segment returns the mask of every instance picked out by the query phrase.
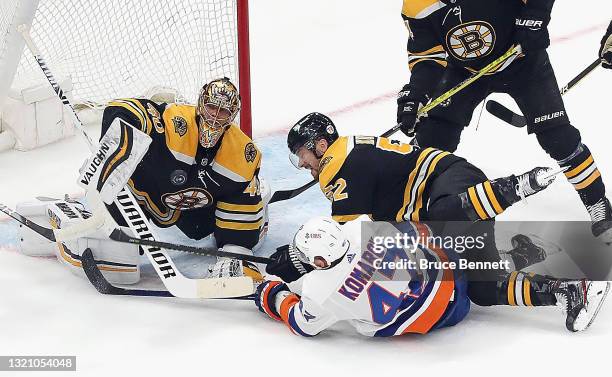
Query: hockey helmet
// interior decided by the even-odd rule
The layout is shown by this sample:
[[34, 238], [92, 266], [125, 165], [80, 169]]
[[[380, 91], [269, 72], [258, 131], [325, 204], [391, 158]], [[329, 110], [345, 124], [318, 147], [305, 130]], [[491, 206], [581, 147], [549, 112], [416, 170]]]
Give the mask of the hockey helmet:
[[318, 157], [315, 146], [317, 141], [324, 139], [331, 145], [339, 136], [336, 127], [330, 118], [318, 112], [313, 112], [300, 119], [290, 130], [287, 137], [287, 141], [288, 147], [291, 153], [290, 158], [291, 161], [297, 168], [299, 159], [296, 155], [299, 148], [304, 147], [312, 152]]
[[216, 79], [204, 85], [200, 92], [196, 109], [196, 118], [198, 123], [200, 144], [205, 148], [210, 148], [215, 146], [225, 131], [231, 124], [235, 118], [240, 108], [240, 102], [239, 93], [235, 85], [226, 77], [222, 78]]
[[349, 250], [350, 243], [344, 234], [338, 223], [330, 217], [317, 217], [308, 221], [299, 228], [293, 239], [291, 246], [300, 261], [311, 266], [316, 269], [327, 269], [333, 267], [339, 263]]

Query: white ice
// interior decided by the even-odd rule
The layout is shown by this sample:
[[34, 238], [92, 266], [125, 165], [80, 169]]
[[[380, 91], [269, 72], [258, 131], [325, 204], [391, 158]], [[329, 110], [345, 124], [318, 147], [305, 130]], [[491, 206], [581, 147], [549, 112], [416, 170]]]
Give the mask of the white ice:
[[[113, 297], [98, 295], [90, 284], [69, 273], [54, 259], [24, 257], [14, 251], [14, 225], [5, 220], [0, 225], [0, 355], [77, 355], [78, 375], [238, 375], [242, 374], [283, 375], [364, 375], [456, 372], [476, 375], [538, 373], [567, 375], [600, 372], [609, 367], [609, 343], [612, 333], [612, 308], [609, 301], [588, 333], [570, 334], [565, 330], [563, 318], [556, 308], [473, 307], [466, 320], [452, 328], [439, 330], [425, 336], [413, 335], [390, 339], [369, 339], [354, 334], [348, 326], [339, 325], [311, 340], [293, 336], [286, 327], [265, 317], [249, 302]], [[405, 47], [407, 32], [400, 17], [401, 1], [329, 0], [252, 0], [251, 7], [253, 114], [256, 141], [264, 151], [263, 174], [275, 190], [299, 186], [311, 177], [291, 168], [285, 149], [285, 131], [306, 112], [318, 111], [330, 114], [343, 134], [380, 134], [395, 124], [395, 94], [408, 79]], [[75, 173], [87, 154], [85, 145], [76, 137], [27, 153], [11, 151], [0, 154], [0, 201], [12, 206], [39, 195], [79, 194]], [[522, 172], [536, 165], [553, 165], [553, 161], [538, 147], [535, 138], [507, 125], [478, 108], [471, 125], [464, 133], [458, 153], [482, 168], [490, 178]], [[607, 0], [591, 0], [587, 2], [557, 1], [550, 26], [553, 43], [549, 51], [560, 84], [564, 84], [595, 58], [603, 32], [612, 15], [612, 3]], [[609, 103], [612, 72], [599, 69], [565, 96], [567, 111], [593, 153], [608, 187], [612, 187], [612, 159]], [[589, 219], [572, 187], [562, 179], [544, 193], [530, 198], [528, 205], [516, 205], [499, 218], [505, 220], [585, 220]], [[261, 254], [268, 254], [277, 246], [287, 241], [297, 225], [313, 215], [329, 213], [328, 203], [315, 188], [295, 199], [271, 206], [270, 235]], [[203, 265], [198, 259], [181, 257], [182, 265], [192, 273]], [[144, 268], [145, 283], [160, 286], [150, 268]], [[492, 96], [510, 105], [508, 96]]]

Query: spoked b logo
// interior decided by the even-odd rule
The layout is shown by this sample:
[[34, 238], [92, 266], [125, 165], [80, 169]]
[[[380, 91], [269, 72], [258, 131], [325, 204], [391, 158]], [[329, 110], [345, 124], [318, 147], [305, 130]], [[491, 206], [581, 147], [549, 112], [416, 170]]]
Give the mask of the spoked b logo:
[[496, 39], [495, 31], [489, 23], [482, 21], [472, 21], [454, 27], [448, 32], [446, 37], [447, 51], [455, 58], [461, 60], [469, 60], [485, 56], [492, 52]]

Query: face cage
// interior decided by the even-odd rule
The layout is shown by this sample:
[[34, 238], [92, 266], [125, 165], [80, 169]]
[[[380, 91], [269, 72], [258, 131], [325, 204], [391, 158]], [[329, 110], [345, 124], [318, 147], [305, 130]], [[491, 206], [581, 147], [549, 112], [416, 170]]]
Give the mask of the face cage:
[[223, 118], [218, 117], [220, 110], [225, 108], [220, 105], [217, 105], [216, 112], [217, 115], [213, 116], [208, 110], [206, 105], [202, 106], [204, 113], [213, 121], [208, 121], [203, 115], [199, 115], [198, 119], [198, 123], [200, 144], [205, 148], [211, 148], [215, 146], [225, 131], [229, 127], [236, 116], [238, 111], [236, 110], [227, 117]]

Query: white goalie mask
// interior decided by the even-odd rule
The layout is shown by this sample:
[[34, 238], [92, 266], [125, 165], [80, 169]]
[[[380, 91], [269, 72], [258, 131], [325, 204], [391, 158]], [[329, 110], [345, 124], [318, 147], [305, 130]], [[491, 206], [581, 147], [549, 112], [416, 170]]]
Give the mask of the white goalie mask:
[[345, 255], [349, 249], [350, 243], [344, 234], [339, 224], [330, 217], [318, 217], [310, 220], [301, 226], [295, 235], [291, 245], [300, 261], [317, 269], [327, 269], [334, 266]]
[[215, 146], [220, 139], [224, 132], [231, 124], [237, 115], [240, 108], [240, 102], [238, 90], [234, 84], [226, 77], [214, 80], [205, 85], [200, 92], [196, 109], [196, 118], [198, 123], [200, 144], [205, 148], [211, 148]]

